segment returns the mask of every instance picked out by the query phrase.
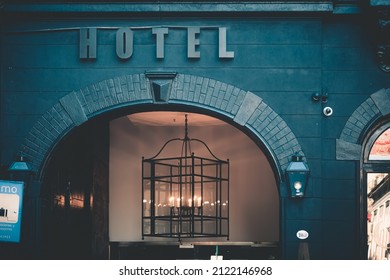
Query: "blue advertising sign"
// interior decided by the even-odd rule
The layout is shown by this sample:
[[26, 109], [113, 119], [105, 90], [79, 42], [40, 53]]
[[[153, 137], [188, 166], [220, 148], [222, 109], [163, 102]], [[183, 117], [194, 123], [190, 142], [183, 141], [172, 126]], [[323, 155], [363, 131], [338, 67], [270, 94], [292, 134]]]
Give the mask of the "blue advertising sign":
[[0, 242], [20, 242], [22, 210], [24, 183], [16, 181], [4, 181], [0, 180]]

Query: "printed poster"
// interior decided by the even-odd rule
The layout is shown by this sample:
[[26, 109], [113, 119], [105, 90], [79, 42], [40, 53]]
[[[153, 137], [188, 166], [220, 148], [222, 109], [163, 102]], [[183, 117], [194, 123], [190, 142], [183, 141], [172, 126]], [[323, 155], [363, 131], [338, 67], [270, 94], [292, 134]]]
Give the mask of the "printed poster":
[[0, 180], [0, 242], [20, 242], [21, 227], [22, 209], [23, 195], [24, 183], [15, 181], [6, 181]]

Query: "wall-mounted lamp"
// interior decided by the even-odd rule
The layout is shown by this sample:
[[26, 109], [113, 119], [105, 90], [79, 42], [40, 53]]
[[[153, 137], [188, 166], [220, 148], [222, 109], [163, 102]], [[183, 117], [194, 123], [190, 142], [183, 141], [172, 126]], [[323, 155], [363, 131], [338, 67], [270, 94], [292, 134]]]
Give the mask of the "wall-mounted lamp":
[[33, 173], [33, 170], [30, 164], [26, 159], [24, 156], [20, 155], [16, 157], [14, 162], [12, 162], [8, 169], [9, 176], [11, 180], [19, 181], [23, 181], [26, 183], [28, 183], [32, 177]]
[[327, 103], [328, 99], [328, 94], [326, 91], [321, 93], [317, 92], [312, 94], [312, 99], [314, 102], [318, 102], [321, 101], [323, 103]]
[[306, 188], [310, 172], [308, 165], [302, 160], [302, 156], [294, 155], [286, 170], [286, 175], [287, 183], [290, 189], [291, 193], [291, 197], [303, 197], [305, 193]]

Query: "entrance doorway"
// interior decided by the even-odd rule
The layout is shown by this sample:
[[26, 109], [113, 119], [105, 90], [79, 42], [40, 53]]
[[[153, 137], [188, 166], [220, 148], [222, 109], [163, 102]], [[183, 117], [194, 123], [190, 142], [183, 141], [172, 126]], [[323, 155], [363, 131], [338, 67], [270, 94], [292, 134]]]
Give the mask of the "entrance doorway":
[[386, 123], [376, 128], [367, 142], [364, 157], [363, 171], [364, 177], [364, 181], [367, 187], [367, 258], [371, 260], [377, 260], [390, 259], [390, 123]]
[[127, 115], [120, 118], [90, 121], [74, 130], [62, 140], [50, 157], [43, 177], [42, 192], [45, 198], [43, 239], [45, 243], [44, 249], [46, 257], [54, 259], [85, 259], [108, 258], [143, 259], [209, 258], [215, 251], [218, 245], [220, 254], [224, 254], [226, 259], [258, 259], [279, 258], [280, 219], [279, 206], [279, 191], [275, 175], [268, 158], [255, 142], [239, 129], [219, 119], [205, 115], [188, 112], [190, 136], [203, 139], [220, 158], [229, 158], [231, 163], [230, 222], [230, 232], [229, 241], [225, 238], [193, 240], [185, 240], [192, 244], [191, 248], [182, 249], [180, 240], [152, 238], [142, 241], [141, 228], [141, 164], [142, 156], [150, 156], [162, 148], [159, 144], [172, 136], [183, 137], [183, 128], [184, 112], [146, 112]]
[[46, 259], [107, 259], [108, 253], [108, 126], [107, 121], [92, 121], [75, 129], [63, 139], [52, 153], [43, 177], [41, 193], [43, 206], [42, 211], [42, 256]]
[[[264, 152], [243, 132], [231, 125], [219, 119], [207, 115], [188, 112], [163, 111], [132, 114], [110, 121], [110, 204], [109, 211], [110, 229], [110, 242], [114, 258], [148, 255], [159, 251], [159, 258], [188, 258], [188, 256], [199, 258], [210, 257], [210, 252], [215, 250], [216, 244], [232, 258], [254, 258], [275, 257], [279, 241], [279, 194], [274, 172]], [[218, 158], [229, 159], [230, 165], [230, 180], [229, 201], [220, 202], [229, 205], [230, 219], [229, 237], [209, 237], [180, 239], [163, 237], [142, 237], [141, 185], [142, 179], [142, 157], [148, 158], [154, 156], [169, 139], [184, 137], [184, 115], [188, 116], [188, 135], [206, 142], [210, 149]], [[170, 205], [168, 201], [154, 206], [162, 211]], [[191, 250], [177, 250], [182, 243], [191, 244]], [[165, 156], [174, 156], [170, 152], [180, 154], [180, 150], [165, 151]], [[244, 250], [248, 250], [248, 254], [241, 255]], [[197, 150], [201, 147], [194, 147], [193, 153]], [[155, 249], [162, 246], [162, 250]], [[211, 204], [219, 202], [206, 202]], [[263, 253], [268, 250], [267, 254]]]

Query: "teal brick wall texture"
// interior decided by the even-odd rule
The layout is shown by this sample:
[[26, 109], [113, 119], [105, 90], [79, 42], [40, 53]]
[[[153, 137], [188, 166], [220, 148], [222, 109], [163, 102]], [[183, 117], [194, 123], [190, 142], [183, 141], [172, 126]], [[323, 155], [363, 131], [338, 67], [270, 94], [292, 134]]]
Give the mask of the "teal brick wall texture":
[[363, 102], [361, 104], [353, 113], [349, 118], [344, 127], [338, 140], [336, 138], [336, 159], [341, 160], [361, 160], [362, 153], [361, 138], [364, 134], [366, 129], [372, 125], [378, 118], [386, 116], [390, 114], [390, 89], [381, 89], [373, 94]]
[[[253, 93], [216, 80], [192, 75], [178, 74], [171, 83], [166, 104], [180, 104], [186, 106], [198, 107], [223, 115], [239, 125], [245, 127], [254, 133], [265, 145], [275, 159], [279, 171], [285, 169], [292, 155], [298, 153], [304, 156], [301, 146], [294, 134], [282, 118], [258, 96]], [[63, 97], [37, 121], [29, 133], [20, 150], [30, 158], [35, 171], [42, 172], [46, 160], [52, 150], [61, 139], [71, 130], [98, 115], [124, 107], [155, 103], [149, 80], [145, 74], [134, 74], [105, 80], [75, 91], [71, 92]]]

